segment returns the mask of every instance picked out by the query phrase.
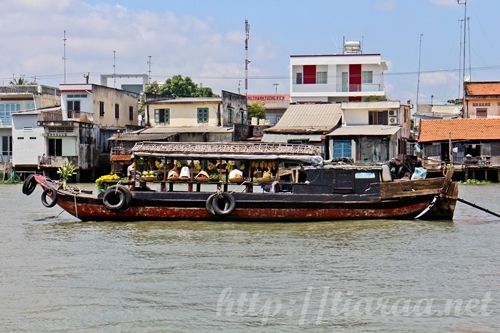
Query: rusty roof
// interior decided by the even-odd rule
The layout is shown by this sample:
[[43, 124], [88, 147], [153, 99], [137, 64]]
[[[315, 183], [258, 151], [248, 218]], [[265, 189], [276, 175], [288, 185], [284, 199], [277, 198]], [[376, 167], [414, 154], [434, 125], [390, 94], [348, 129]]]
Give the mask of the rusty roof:
[[500, 82], [496, 81], [498, 82], [467, 82], [465, 83], [465, 87], [466, 95], [469, 96], [481, 96], [500, 95]]
[[306, 133], [329, 132], [335, 128], [339, 123], [342, 117], [342, 112], [340, 104], [295, 104], [289, 106], [286, 111], [275, 126], [265, 130], [265, 132], [274, 133]]
[[421, 120], [420, 127], [419, 142], [446, 141], [450, 139], [450, 132], [451, 134], [451, 140], [500, 140], [500, 119], [483, 118], [485, 119], [450, 119], [428, 120]]

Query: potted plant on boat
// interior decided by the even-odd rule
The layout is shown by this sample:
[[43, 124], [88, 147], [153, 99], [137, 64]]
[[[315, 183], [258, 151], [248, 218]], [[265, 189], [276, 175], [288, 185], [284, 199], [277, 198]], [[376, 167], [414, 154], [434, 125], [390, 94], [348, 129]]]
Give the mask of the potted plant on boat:
[[60, 179], [62, 184], [62, 188], [65, 189], [67, 188], [67, 183], [71, 176], [75, 175], [76, 173], [77, 167], [71, 163], [67, 161], [62, 165], [62, 166], [58, 168], [57, 173], [58, 174], [60, 175]]

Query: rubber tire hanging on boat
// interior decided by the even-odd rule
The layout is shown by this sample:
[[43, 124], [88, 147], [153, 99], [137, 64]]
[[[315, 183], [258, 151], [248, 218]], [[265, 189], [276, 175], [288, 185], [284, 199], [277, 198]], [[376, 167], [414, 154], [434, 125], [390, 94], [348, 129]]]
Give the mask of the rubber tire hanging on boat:
[[212, 215], [215, 215], [215, 212], [212, 205], [213, 205], [213, 200], [216, 195], [217, 197], [217, 193], [213, 193], [215, 194], [211, 194], [207, 199], [206, 204], [206, 208], [208, 212]]
[[[223, 192], [215, 195], [212, 200], [212, 208], [215, 214], [219, 216], [223, 216], [231, 214], [234, 210], [236, 205], [236, 203], [235, 199], [233, 195], [227, 192]], [[220, 204], [223, 203], [224, 207], [225, 208], [220, 208], [219, 204]]]
[[22, 191], [25, 195], [29, 195], [32, 194], [35, 189], [37, 184], [34, 174], [31, 174], [27, 176], [23, 183]]
[[108, 209], [112, 211], [116, 211], [123, 210], [127, 209], [130, 203], [132, 197], [129, 189], [123, 186], [119, 185], [113, 185], [108, 188], [104, 193], [102, 199], [103, 203], [106, 207]]
[[[58, 199], [58, 195], [57, 190], [50, 188], [48, 188], [44, 190], [41, 195], [41, 201], [44, 206], [48, 208], [54, 207], [57, 203]], [[48, 202], [47, 199], [47, 195], [49, 195], [49, 193], [52, 200], [53, 201]]]

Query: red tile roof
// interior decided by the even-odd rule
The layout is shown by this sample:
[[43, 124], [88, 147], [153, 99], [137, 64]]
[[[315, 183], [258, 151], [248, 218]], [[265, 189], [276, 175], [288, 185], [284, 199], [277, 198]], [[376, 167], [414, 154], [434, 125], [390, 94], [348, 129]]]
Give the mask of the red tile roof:
[[496, 140], [500, 141], [500, 119], [486, 119], [463, 119], [429, 120], [421, 120], [420, 127], [419, 142], [445, 141], [449, 140], [451, 132], [451, 140]]
[[466, 82], [465, 85], [466, 95], [469, 96], [481, 96], [496, 95], [500, 95], [500, 82]]

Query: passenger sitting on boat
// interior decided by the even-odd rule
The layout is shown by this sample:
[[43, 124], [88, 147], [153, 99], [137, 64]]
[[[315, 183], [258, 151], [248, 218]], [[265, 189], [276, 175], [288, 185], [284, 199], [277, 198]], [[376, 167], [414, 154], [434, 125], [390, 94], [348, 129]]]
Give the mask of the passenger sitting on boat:
[[136, 179], [137, 173], [136, 175], [135, 164], [135, 159], [133, 158], [131, 159], [131, 163], [127, 168], [127, 177], [129, 180], [133, 180]]
[[396, 158], [392, 158], [389, 163], [389, 166], [392, 179], [399, 179], [404, 177], [406, 169], [402, 162], [398, 159]]
[[271, 183], [272, 184], [261, 185], [262, 188], [264, 192], [273, 193], [275, 193], [280, 192], [280, 188], [279, 181], [276, 180]]

